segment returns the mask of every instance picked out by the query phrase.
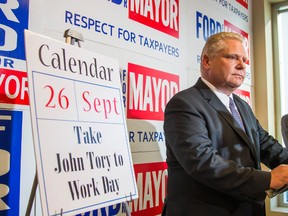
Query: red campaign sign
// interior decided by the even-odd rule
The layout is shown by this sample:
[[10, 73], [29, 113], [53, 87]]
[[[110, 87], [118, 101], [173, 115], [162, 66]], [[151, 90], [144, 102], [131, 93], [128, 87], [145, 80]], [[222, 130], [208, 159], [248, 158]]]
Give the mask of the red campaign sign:
[[236, 0], [237, 2], [247, 9], [248, 9], [248, 0]]
[[0, 68], [0, 103], [14, 104], [17, 105], [29, 105], [28, 86], [27, 73], [25, 72], [7, 69]]
[[130, 0], [129, 5], [129, 18], [135, 21], [170, 35], [174, 37], [179, 38], [179, 0], [171, 0], [161, 1], [153, 0], [149, 2], [152, 4], [143, 4], [143, 2], [138, 0]]
[[235, 94], [239, 96], [239, 97], [245, 101], [251, 106], [252, 106], [251, 102], [251, 98], [250, 94], [251, 95], [249, 91], [241, 90], [242, 89], [237, 89], [235, 92]]
[[[244, 38], [244, 45], [247, 51], [248, 55], [248, 57], [250, 57], [249, 44], [249, 37], [248, 33], [239, 28], [226, 20], [224, 20], [224, 31], [229, 32], [234, 32], [239, 34], [243, 36]], [[249, 59], [248, 59], [247, 63], [249, 66], [250, 62]]]
[[166, 193], [167, 175], [167, 166], [166, 162], [154, 162], [156, 163], [140, 164], [134, 164], [134, 170], [138, 187], [139, 198], [134, 200], [131, 207], [133, 216], [138, 216], [157, 215], [161, 214]]
[[145, 67], [130, 63], [128, 65], [128, 79], [127, 118], [134, 119], [159, 120], [164, 120], [164, 110], [167, 103], [171, 98], [175, 94], [179, 91], [179, 76], [150, 68]]

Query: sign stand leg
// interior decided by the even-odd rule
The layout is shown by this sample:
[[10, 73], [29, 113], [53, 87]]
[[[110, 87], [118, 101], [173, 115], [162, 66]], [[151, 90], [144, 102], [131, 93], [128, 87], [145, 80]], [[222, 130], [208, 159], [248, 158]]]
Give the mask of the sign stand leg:
[[34, 199], [36, 193], [36, 189], [38, 184], [37, 175], [37, 174], [36, 172], [34, 179], [30, 195], [28, 205], [27, 207], [25, 216], [29, 216], [30, 215], [33, 203], [33, 199]]
[[131, 216], [131, 214], [127, 200], [126, 202], [123, 202], [123, 205], [125, 210], [126, 216]]
[[[128, 201], [124, 201], [126, 202], [123, 202], [123, 206], [125, 210], [126, 216], [131, 216], [130, 207], [129, 209]], [[132, 195], [130, 191], [130, 201], [132, 201]]]

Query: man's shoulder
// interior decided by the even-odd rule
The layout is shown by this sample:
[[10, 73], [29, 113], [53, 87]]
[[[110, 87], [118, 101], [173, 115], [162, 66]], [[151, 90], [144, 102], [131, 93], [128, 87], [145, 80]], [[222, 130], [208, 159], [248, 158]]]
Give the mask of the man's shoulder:
[[174, 95], [173, 97], [177, 98], [186, 97], [198, 97], [199, 95], [199, 90], [194, 86], [181, 90]]

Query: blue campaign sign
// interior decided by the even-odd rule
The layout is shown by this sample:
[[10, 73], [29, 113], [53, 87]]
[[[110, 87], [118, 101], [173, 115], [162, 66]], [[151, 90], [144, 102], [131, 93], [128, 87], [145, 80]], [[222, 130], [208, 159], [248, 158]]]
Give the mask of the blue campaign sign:
[[0, 56], [4, 56], [22, 60], [25, 60], [24, 41], [24, 29], [28, 29], [28, 18], [29, 0], [0, 0]]
[[12, 216], [19, 215], [19, 208], [20, 186], [20, 178], [21, 156], [21, 148], [22, 126], [22, 111], [16, 111], [0, 110], [0, 210], [1, 216]]

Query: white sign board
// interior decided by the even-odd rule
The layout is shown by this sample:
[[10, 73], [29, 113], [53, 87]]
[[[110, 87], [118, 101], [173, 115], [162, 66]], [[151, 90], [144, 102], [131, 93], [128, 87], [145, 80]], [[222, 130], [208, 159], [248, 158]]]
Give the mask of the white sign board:
[[25, 31], [25, 39], [31, 113], [38, 179], [40, 190], [43, 215], [53, 215], [58, 214], [62, 211], [63, 215], [72, 215], [137, 198], [137, 187], [134, 175], [133, 164], [127, 134], [126, 120], [123, 106], [118, 62], [114, 59], [87, 51], [78, 47], [67, 44], [27, 31]]

